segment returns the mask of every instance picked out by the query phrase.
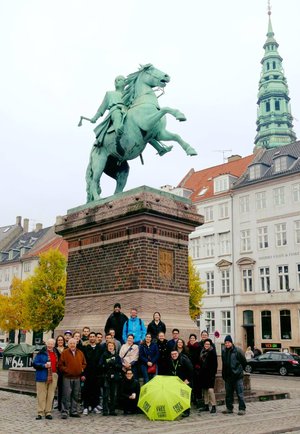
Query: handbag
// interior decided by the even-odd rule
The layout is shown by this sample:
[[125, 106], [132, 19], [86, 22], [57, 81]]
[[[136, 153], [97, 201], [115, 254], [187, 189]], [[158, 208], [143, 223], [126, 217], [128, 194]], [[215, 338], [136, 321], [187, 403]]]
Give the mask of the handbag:
[[156, 364], [151, 365], [153, 366], [148, 366], [147, 371], [149, 374], [156, 374]]

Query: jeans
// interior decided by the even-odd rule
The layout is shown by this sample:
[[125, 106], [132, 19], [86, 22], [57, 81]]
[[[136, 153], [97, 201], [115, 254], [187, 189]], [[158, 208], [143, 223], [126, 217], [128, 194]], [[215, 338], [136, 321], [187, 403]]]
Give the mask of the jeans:
[[156, 367], [156, 373], [154, 374], [152, 374], [148, 373], [148, 366], [144, 364], [141, 364], [141, 370], [144, 382], [144, 384], [145, 384], [153, 378], [157, 373], [157, 366]]
[[243, 378], [237, 380], [233, 379], [227, 379], [225, 382], [225, 387], [226, 395], [225, 400], [227, 409], [229, 410], [233, 410], [234, 395], [234, 391], [235, 389], [238, 398], [239, 406], [239, 410], [246, 410], [246, 407], [244, 399], [243, 386]]
[[63, 380], [62, 404], [61, 412], [63, 413], [67, 413], [74, 414], [78, 413], [78, 409], [80, 393], [80, 378], [72, 379], [64, 377]]

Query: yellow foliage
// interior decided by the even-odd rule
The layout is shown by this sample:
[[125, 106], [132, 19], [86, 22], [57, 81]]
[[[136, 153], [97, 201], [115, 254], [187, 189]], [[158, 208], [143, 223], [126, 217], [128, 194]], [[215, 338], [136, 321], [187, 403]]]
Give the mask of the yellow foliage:
[[189, 302], [189, 312], [192, 320], [196, 320], [197, 317], [201, 314], [202, 298], [206, 291], [202, 288], [203, 283], [200, 278], [199, 273], [194, 265], [191, 257], [189, 255], [188, 262], [189, 286], [189, 295], [190, 293]]

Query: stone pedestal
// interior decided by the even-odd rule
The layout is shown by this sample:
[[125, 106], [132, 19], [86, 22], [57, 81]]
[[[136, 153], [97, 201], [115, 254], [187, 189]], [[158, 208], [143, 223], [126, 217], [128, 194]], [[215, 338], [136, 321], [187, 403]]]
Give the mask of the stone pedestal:
[[69, 246], [67, 287], [65, 316], [57, 331], [79, 329], [88, 324], [94, 331], [102, 330], [108, 316], [112, 311], [115, 302], [120, 302], [124, 313], [129, 314], [130, 307], [138, 307], [138, 314], [147, 324], [151, 320], [154, 311], [160, 311], [163, 320], [167, 326], [169, 335], [172, 328], [177, 326], [185, 337], [191, 331], [195, 331], [195, 325], [189, 317], [188, 268], [188, 236], [195, 228], [203, 223], [203, 217], [198, 214], [191, 200], [145, 186], [70, 210], [67, 215], [58, 219], [55, 231], [68, 241]]

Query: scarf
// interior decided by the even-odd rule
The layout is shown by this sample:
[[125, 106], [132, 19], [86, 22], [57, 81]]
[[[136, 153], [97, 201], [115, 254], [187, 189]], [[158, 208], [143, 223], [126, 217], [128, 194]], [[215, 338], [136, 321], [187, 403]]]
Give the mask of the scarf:
[[[53, 375], [52, 368], [51, 360], [48, 349], [47, 352], [48, 362], [50, 362], [50, 366], [46, 369], [48, 370], [47, 377], [47, 384], [52, 383], [53, 379]], [[55, 356], [56, 362], [55, 362], [57, 365], [58, 358], [56, 352], [53, 351], [53, 352]]]

